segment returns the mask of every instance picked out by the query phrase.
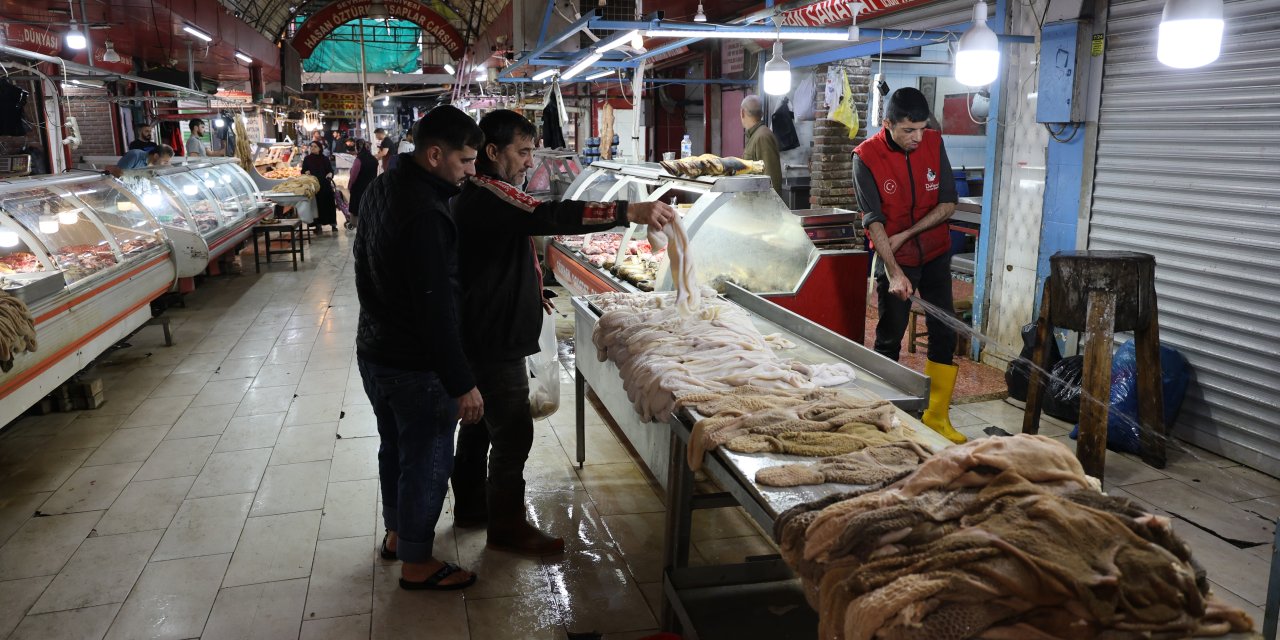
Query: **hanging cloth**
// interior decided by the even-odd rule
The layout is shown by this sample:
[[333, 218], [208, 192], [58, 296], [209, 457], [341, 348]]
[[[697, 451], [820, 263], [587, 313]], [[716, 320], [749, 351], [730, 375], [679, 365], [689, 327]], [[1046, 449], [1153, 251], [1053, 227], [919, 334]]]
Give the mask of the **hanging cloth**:
[[798, 148], [800, 144], [795, 127], [793, 114], [789, 106], [789, 99], [784, 97], [779, 106], [771, 116], [771, 128], [777, 140], [779, 151], [785, 151]]
[[30, 127], [24, 120], [23, 116], [27, 101], [29, 97], [29, 92], [11, 83], [6, 79], [0, 79], [0, 135], [7, 136], [24, 136], [30, 131]]
[[558, 149], [566, 146], [556, 100], [552, 99], [547, 102], [543, 110], [543, 143], [545, 147], [553, 149]]

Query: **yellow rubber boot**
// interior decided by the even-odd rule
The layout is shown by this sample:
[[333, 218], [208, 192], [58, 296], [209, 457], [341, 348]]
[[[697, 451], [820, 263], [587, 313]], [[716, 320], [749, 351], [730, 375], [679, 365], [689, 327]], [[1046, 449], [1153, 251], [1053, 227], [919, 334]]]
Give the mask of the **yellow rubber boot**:
[[921, 419], [924, 424], [954, 443], [961, 444], [967, 442], [967, 438], [952, 426], [949, 419], [949, 408], [958, 371], [957, 365], [945, 365], [927, 359], [924, 372], [930, 379], [930, 393], [929, 404]]

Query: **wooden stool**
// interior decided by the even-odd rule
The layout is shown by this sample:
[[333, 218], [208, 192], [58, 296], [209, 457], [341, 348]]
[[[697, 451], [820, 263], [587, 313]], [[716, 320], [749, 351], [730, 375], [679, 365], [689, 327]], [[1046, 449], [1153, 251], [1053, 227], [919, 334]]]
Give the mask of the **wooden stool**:
[[[261, 267], [258, 238], [262, 235], [265, 246], [266, 263], [270, 264], [272, 255], [292, 255], [293, 270], [297, 271], [299, 258], [305, 261], [304, 247], [301, 232], [302, 222], [296, 219], [288, 219], [270, 223], [257, 224], [253, 227], [255, 271], [260, 273]], [[271, 236], [273, 232], [280, 234], [277, 238], [278, 242], [287, 232], [289, 248], [282, 250], [271, 249]]]
[[1035, 366], [1030, 375], [1022, 433], [1038, 433], [1045, 377], [1039, 371], [1046, 369], [1051, 328], [1055, 326], [1083, 332], [1084, 360], [1077, 455], [1086, 473], [1102, 480], [1104, 472], [1110, 392], [1113, 334], [1117, 331], [1134, 331], [1137, 360], [1137, 390], [1139, 397], [1139, 419], [1144, 461], [1157, 469], [1165, 466], [1165, 436], [1156, 297], [1154, 282], [1155, 258], [1149, 254], [1115, 251], [1076, 251], [1057, 253], [1051, 257], [1051, 276], [1045, 285], [1037, 325], [1037, 346], [1033, 353]]
[[[908, 343], [908, 353], [916, 353], [919, 346], [927, 348], [927, 344], [920, 340], [929, 336], [927, 331], [920, 331], [917, 327], [917, 319], [923, 317], [927, 320], [928, 314], [921, 308], [913, 304], [909, 312], [909, 321], [907, 329]], [[969, 336], [957, 331], [955, 355], [962, 356], [968, 353], [971, 344]]]

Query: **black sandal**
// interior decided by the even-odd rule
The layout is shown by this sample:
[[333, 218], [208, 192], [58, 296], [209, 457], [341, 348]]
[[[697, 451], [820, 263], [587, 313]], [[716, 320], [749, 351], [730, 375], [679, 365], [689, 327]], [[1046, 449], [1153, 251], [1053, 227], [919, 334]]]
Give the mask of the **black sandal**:
[[405, 590], [434, 590], [445, 591], [462, 589], [473, 585], [477, 579], [477, 575], [473, 573], [468, 581], [451, 584], [440, 584], [443, 579], [463, 570], [458, 566], [450, 562], [445, 562], [443, 567], [432, 576], [424, 581], [418, 582], [407, 581], [403, 578], [399, 579], [400, 587]]
[[380, 555], [382, 559], [394, 561], [398, 559], [397, 553], [388, 549], [387, 546], [387, 541], [389, 538], [390, 532], [388, 531], [384, 533], [384, 537], [380, 549]]

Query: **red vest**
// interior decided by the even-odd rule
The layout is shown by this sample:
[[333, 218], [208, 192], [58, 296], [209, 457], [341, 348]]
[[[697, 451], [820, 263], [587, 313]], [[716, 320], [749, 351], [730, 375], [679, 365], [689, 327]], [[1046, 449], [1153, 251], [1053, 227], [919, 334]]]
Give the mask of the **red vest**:
[[[941, 136], [937, 131], [926, 129], [921, 142], [914, 151], [908, 154], [889, 148], [887, 131], [882, 128], [877, 134], [857, 146], [854, 151], [877, 179], [886, 235], [890, 236], [908, 229], [925, 216], [938, 204], [940, 189], [940, 158]], [[947, 253], [951, 247], [948, 225], [940, 224], [919, 234], [902, 245], [894, 255], [900, 266], [920, 266]]]

